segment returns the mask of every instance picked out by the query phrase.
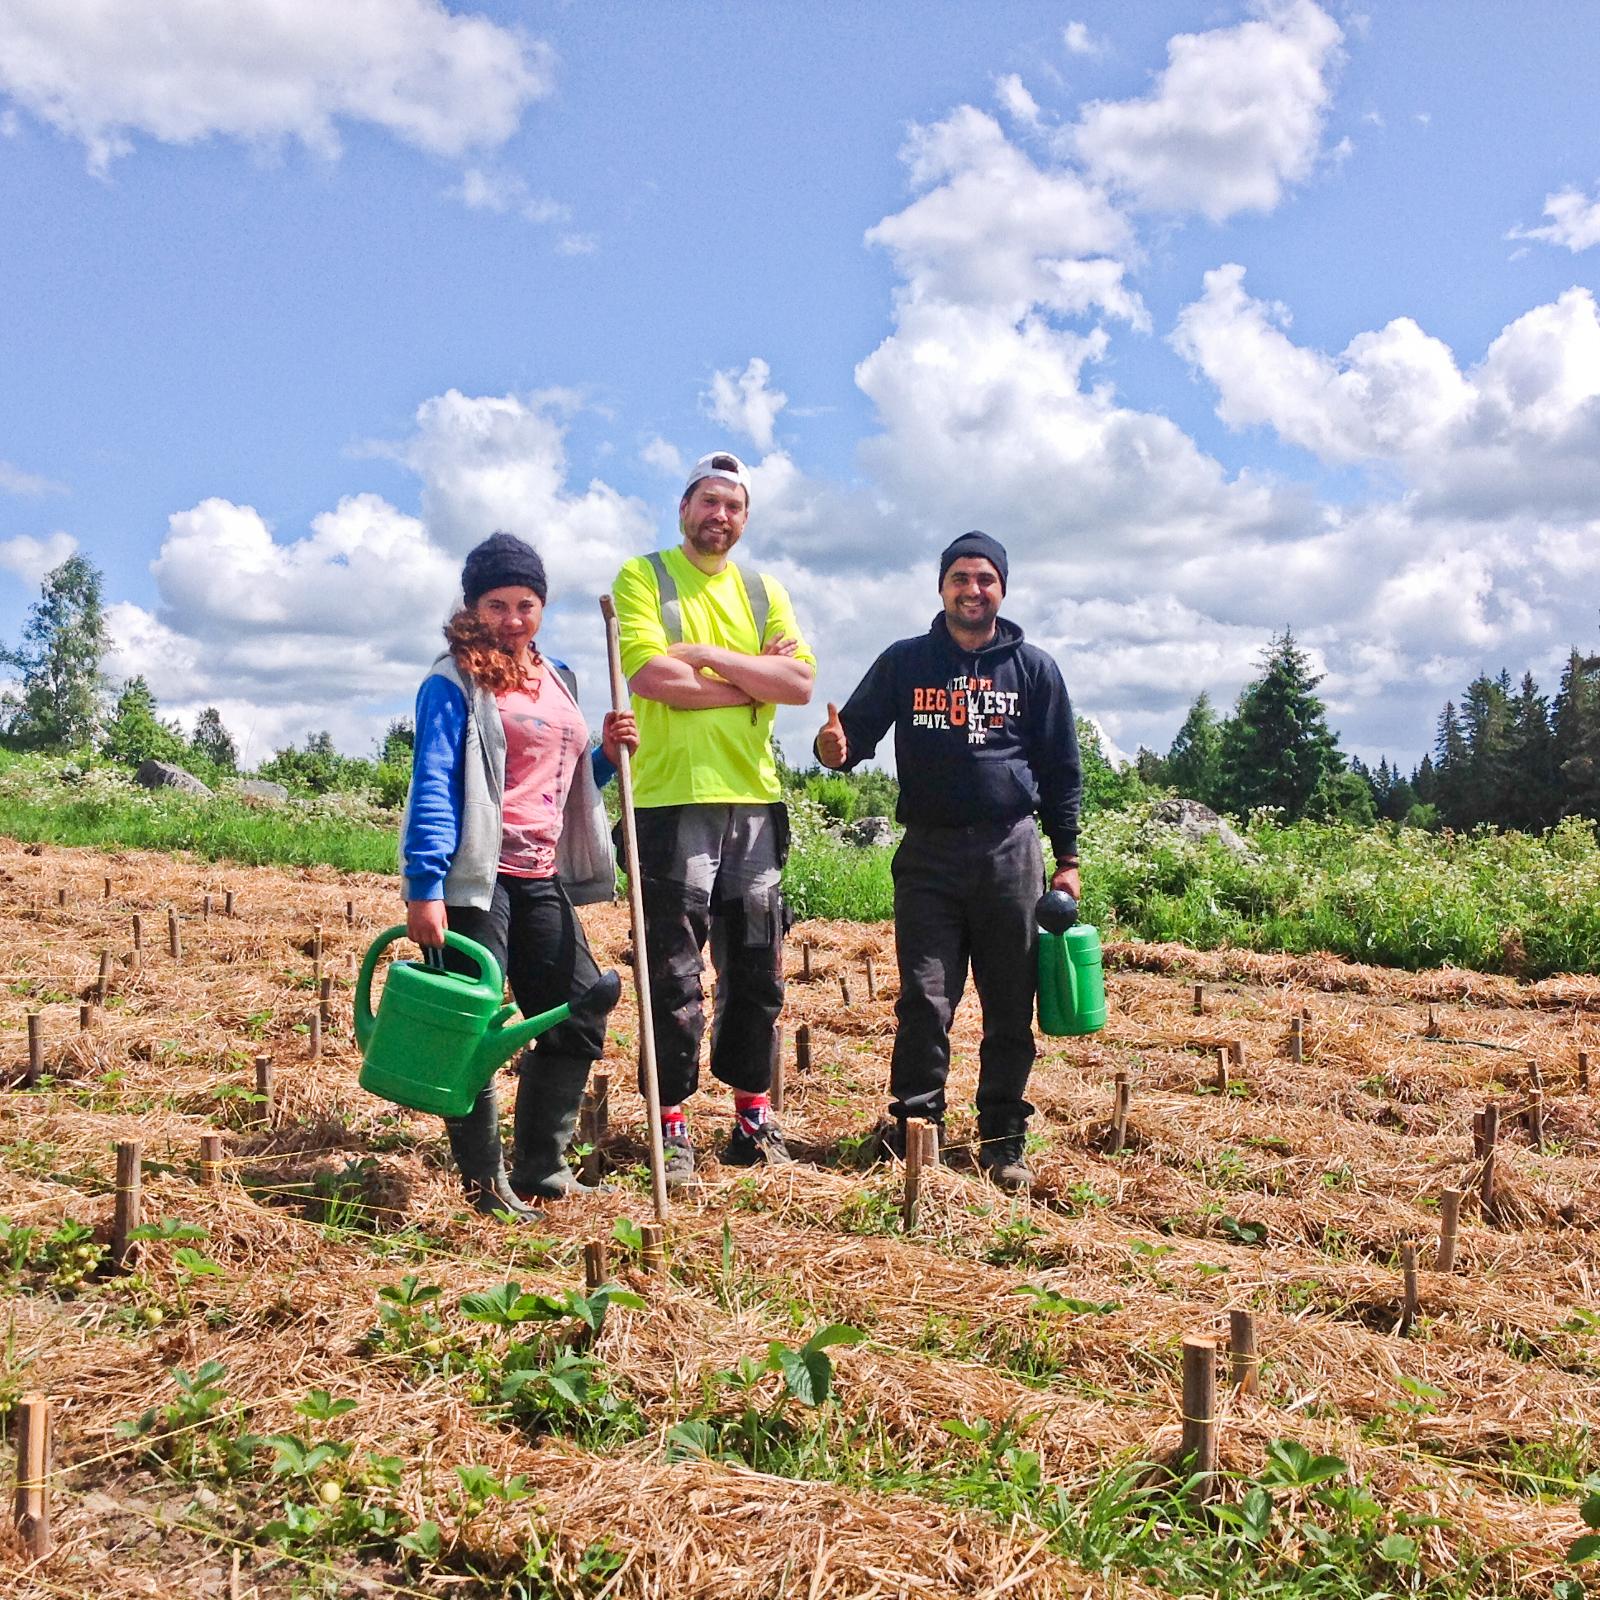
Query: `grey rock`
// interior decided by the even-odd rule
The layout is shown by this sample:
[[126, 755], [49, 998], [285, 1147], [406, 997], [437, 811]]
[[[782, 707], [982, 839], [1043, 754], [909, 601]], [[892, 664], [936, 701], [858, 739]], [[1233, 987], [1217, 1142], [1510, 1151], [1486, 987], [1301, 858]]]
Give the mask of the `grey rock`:
[[1177, 798], [1158, 802], [1152, 809], [1151, 822], [1160, 827], [1169, 828], [1189, 840], [1215, 838], [1229, 852], [1244, 859], [1256, 859], [1256, 852], [1237, 833], [1228, 822], [1211, 809], [1194, 800]]
[[142, 763], [135, 774], [136, 782], [144, 787], [153, 789], [168, 788], [195, 795], [210, 796], [212, 792], [201, 780], [174, 764], [150, 758]]
[[891, 820], [882, 816], [869, 816], [856, 819], [843, 827], [839, 834], [845, 843], [860, 848], [879, 848], [891, 846], [895, 841]]
[[283, 785], [268, 780], [254, 779], [244, 779], [236, 785], [236, 793], [248, 804], [270, 806], [285, 804], [290, 800], [289, 790]]

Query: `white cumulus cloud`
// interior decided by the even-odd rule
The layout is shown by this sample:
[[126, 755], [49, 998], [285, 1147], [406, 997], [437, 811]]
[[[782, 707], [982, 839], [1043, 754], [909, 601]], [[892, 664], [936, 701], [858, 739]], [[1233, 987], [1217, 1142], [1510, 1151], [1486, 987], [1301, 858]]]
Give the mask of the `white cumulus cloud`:
[[0, 568], [11, 572], [30, 584], [36, 583], [77, 550], [77, 540], [64, 531], [55, 531], [41, 539], [26, 534], [0, 540]]
[[553, 57], [546, 45], [483, 17], [454, 13], [438, 0], [179, 0], [9, 0], [0, 10], [0, 92], [66, 136], [81, 140], [98, 172], [131, 149], [136, 135], [180, 145], [218, 135], [266, 145], [290, 138], [323, 155], [338, 153], [340, 121], [367, 122], [426, 152], [451, 157], [500, 145], [516, 130], [525, 107], [551, 90]]
[[1540, 240], [1565, 247], [1573, 254], [1600, 244], [1600, 195], [1591, 197], [1574, 187], [1567, 187], [1546, 197], [1542, 214], [1550, 219], [1546, 224], [1528, 229], [1512, 228], [1506, 237]]
[[1144, 99], [1091, 102], [1065, 137], [1091, 177], [1129, 196], [1139, 206], [1161, 211], [1196, 212], [1216, 222], [1243, 211], [1269, 211], [1278, 204], [1286, 187], [1311, 175], [1332, 93], [1329, 79], [1340, 58], [1341, 29], [1323, 9], [1307, 0], [1265, 0], [1252, 20], [1203, 33], [1175, 35], [1168, 43], [1168, 64]]
[[761, 357], [752, 357], [742, 371], [727, 369], [714, 372], [708, 391], [701, 397], [704, 410], [716, 422], [749, 438], [761, 451], [772, 449], [776, 418], [788, 403], [788, 395], [770, 385], [770, 365]]

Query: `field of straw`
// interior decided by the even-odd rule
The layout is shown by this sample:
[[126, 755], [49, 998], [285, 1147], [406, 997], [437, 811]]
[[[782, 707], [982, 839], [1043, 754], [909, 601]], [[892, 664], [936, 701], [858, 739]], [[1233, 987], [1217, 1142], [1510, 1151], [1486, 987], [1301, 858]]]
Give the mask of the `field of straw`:
[[[350, 960], [398, 916], [393, 880], [0, 844], [1, 1067], [16, 1081], [28, 1065], [27, 1016], [39, 1014], [44, 1078], [0, 1093], [0, 1288], [5, 1316], [0, 1466], [10, 1498], [22, 1395], [48, 1399], [54, 1440], [46, 1484], [52, 1553], [35, 1560], [6, 1518], [0, 1557], [6, 1595], [588, 1595], [705, 1597], [1150, 1595], [1162, 1580], [1121, 1557], [1102, 1571], [1040, 1512], [1057, 1486], [1086, 1497], [1121, 1463], [1172, 1461], [1183, 1421], [1179, 1355], [1186, 1336], [1218, 1340], [1215, 1504], [1238, 1504], [1280, 1439], [1341, 1461], [1394, 1528], [1394, 1592], [1421, 1592], [1475, 1561], [1474, 1593], [1549, 1595], [1575, 1537], [1600, 1387], [1600, 1317], [1594, 1316], [1600, 1110], [1577, 1074], [1600, 1027], [1600, 980], [1513, 981], [1453, 971], [1405, 975], [1336, 961], [1126, 945], [1108, 950], [1109, 1026], [1090, 1041], [1041, 1039], [1032, 1201], [1003, 1197], [970, 1168], [978, 1015], [970, 997], [958, 1022], [948, 1163], [924, 1175], [915, 1232], [902, 1224], [902, 1169], [865, 1164], [860, 1148], [884, 1101], [896, 985], [890, 927], [807, 922], [790, 941], [783, 1120], [796, 1164], [752, 1173], [718, 1166], [730, 1101], [709, 1079], [690, 1111], [704, 1181], [673, 1201], [664, 1273], [646, 1272], [632, 1223], [650, 1220], [631, 989], [613, 1018], [606, 1193], [546, 1208], [534, 1226], [511, 1226], [464, 1211], [439, 1124], [364, 1095], [350, 1022]], [[599, 1240], [623, 1297], [593, 1333], [578, 1315], [472, 1320], [460, 1302], [508, 1282], [553, 1298], [584, 1288], [584, 1243]], [[768, 1355], [837, 1323], [866, 1335], [831, 1347], [832, 1393], [818, 1406], [789, 1396]], [[140, 1144], [143, 1236], [123, 1272], [109, 1261], [118, 1142]], [[583, 913], [601, 966], [628, 964], [626, 907]], [[1436, 1271], [1443, 1192], [1463, 1194], [1454, 1269]], [[518, 1401], [498, 1385], [516, 1342], [542, 1350]], [[332, 1019], [312, 1056], [317, 927]], [[1252, 1313], [1256, 1363], [1229, 1360], [1230, 1312]], [[1117, 1073], [1129, 1075], [1123, 1149], [1110, 1128]], [[272, 1104], [255, 1096], [260, 1056], [272, 1065]], [[1493, 1143], [1472, 1128], [1487, 1106], [1499, 1120]], [[793, 1059], [800, 1025], [809, 1028], [810, 1070]], [[1415, 1243], [1414, 1305], [1399, 1263]]]

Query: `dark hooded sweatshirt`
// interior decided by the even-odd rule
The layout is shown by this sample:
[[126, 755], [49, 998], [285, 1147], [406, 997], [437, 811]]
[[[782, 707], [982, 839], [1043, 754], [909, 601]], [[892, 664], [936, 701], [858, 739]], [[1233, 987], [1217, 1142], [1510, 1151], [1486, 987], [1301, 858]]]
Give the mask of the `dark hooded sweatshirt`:
[[950, 635], [942, 612], [925, 635], [897, 641], [880, 655], [840, 712], [848, 747], [847, 771], [871, 756], [892, 723], [900, 796], [896, 819], [907, 825], [957, 826], [1015, 821], [1037, 812], [1057, 858], [1075, 854], [1082, 783], [1075, 724], [1066, 688], [1053, 658], [1024, 640], [1021, 627], [1001, 617], [993, 641], [975, 652], [962, 649]]

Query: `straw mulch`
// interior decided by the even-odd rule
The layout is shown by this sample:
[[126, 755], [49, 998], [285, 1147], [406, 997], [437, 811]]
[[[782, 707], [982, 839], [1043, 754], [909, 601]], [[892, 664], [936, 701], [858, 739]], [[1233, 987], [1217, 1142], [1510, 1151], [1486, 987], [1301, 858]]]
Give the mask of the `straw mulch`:
[[[1177, 1446], [1179, 1341], [1188, 1334], [1226, 1337], [1230, 1310], [1253, 1310], [1262, 1364], [1253, 1396], [1224, 1391], [1222, 1467], [1248, 1475], [1282, 1436], [1344, 1457], [1387, 1503], [1441, 1519], [1423, 1540], [1429, 1566], [1492, 1550], [1488, 1572], [1504, 1588], [1545, 1591], [1579, 1525], [1566, 1475], [1591, 1468], [1600, 1353], [1584, 1313], [1595, 1304], [1600, 1102], [1578, 1088], [1578, 1055], [1599, 1036], [1600, 981], [1565, 977], [1532, 986], [1465, 973], [1397, 973], [1335, 961], [1117, 944], [1109, 953], [1111, 1022], [1091, 1041], [1041, 1040], [1036, 1196], [1008, 1200], [971, 1170], [978, 1017], [970, 1001], [958, 1020], [946, 1165], [928, 1175], [916, 1234], [899, 1229], [900, 1171], [860, 1166], [860, 1147], [884, 1100], [896, 984], [891, 928], [804, 923], [790, 946], [785, 1127], [799, 1163], [745, 1174], [715, 1162], [728, 1104], [709, 1081], [695, 1109], [704, 1180], [674, 1205], [668, 1281], [619, 1265], [649, 1307], [613, 1310], [593, 1349], [645, 1418], [645, 1433], [606, 1453], [516, 1431], [470, 1400], [460, 1379], [370, 1347], [379, 1289], [409, 1271], [445, 1289], [439, 1311], [468, 1349], [506, 1336], [460, 1322], [458, 1296], [511, 1279], [551, 1291], [582, 1283], [581, 1244], [649, 1211], [637, 1185], [549, 1209], [531, 1232], [463, 1213], [439, 1126], [360, 1092], [350, 1025], [350, 959], [400, 913], [391, 880], [0, 845], [3, 1067], [22, 1068], [27, 1013], [43, 1013], [47, 1088], [0, 1095], [0, 1216], [48, 1230], [69, 1217], [108, 1234], [115, 1142], [143, 1142], [144, 1214], [205, 1228], [201, 1251], [223, 1269], [181, 1288], [170, 1244], [148, 1246], [141, 1299], [167, 1306], [158, 1326], [134, 1328], [115, 1289], [58, 1297], [30, 1283], [8, 1290], [5, 1396], [37, 1389], [55, 1405], [54, 1557], [19, 1574], [11, 1593], [286, 1594], [307, 1576], [256, 1544], [257, 1525], [230, 1497], [153, 1472], [116, 1426], [173, 1397], [170, 1369], [222, 1361], [228, 1394], [259, 1434], [297, 1427], [294, 1403], [316, 1388], [360, 1402], [326, 1431], [407, 1462], [399, 1501], [486, 1564], [544, 1544], [548, 1581], [576, 1592], [647, 1596], [1147, 1594], [1135, 1580], [1082, 1573], [1053, 1553], [1041, 1530], [910, 1494], [767, 1476], [730, 1462], [673, 1460], [666, 1434], [701, 1402], [709, 1377], [836, 1320], [865, 1330], [867, 1344], [834, 1351], [839, 1407], [901, 1472], [938, 1478], [974, 1455], [943, 1423], [1010, 1424], [1050, 1481], [1080, 1487], [1117, 1460], [1162, 1459]], [[625, 1170], [645, 1148], [630, 1054], [637, 1024], [630, 994], [613, 1019], [610, 1161]], [[331, 1592], [457, 1594], [462, 1579], [331, 1554]], [[533, 1498], [460, 1523], [449, 1497], [457, 1466], [525, 1474]], [[1464, 1192], [1456, 1271], [1432, 1271], [1442, 1190]], [[317, 999], [311, 954], [318, 925], [335, 1018], [314, 1061], [307, 1030]], [[625, 910], [584, 913], [601, 964], [627, 959]], [[1416, 1241], [1421, 1265], [1416, 1325], [1404, 1337], [1400, 1246]], [[1115, 1073], [1132, 1081], [1125, 1153], [1108, 1153]], [[1502, 1115], [1491, 1171], [1473, 1149], [1472, 1116], [1492, 1103]], [[249, 1097], [257, 1055], [273, 1061], [277, 1098], [269, 1121]], [[221, 1132], [222, 1183], [202, 1184], [199, 1136]], [[622, 1558], [607, 1579], [579, 1572], [601, 1541]], [[792, 1034], [811, 1029], [811, 1073], [795, 1073]], [[181, 959], [167, 952], [167, 907], [180, 912]], [[113, 957], [105, 1005], [97, 1004], [102, 949]], [[813, 944], [811, 983], [799, 982], [802, 940]], [[1525, 1121], [1538, 1093], [1543, 1149]], [[1223, 1087], [1217, 1047], [1238, 1048]]]

